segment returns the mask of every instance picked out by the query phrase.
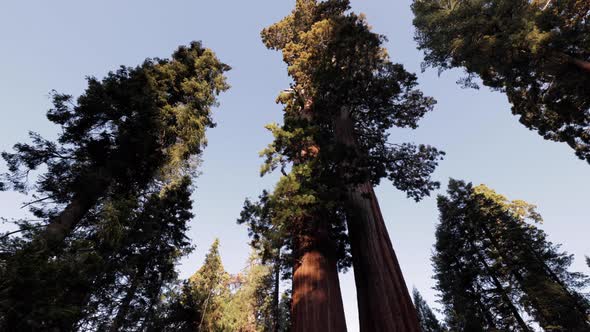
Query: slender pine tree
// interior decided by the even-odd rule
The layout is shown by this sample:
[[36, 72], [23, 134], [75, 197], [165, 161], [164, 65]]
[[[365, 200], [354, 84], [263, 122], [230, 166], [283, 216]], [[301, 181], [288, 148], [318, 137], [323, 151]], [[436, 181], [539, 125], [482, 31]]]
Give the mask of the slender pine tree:
[[443, 332], [447, 331], [440, 322], [432, 310], [415, 287], [412, 292], [414, 305], [415, 305], [420, 326], [422, 332]]
[[525, 312], [547, 331], [585, 331], [590, 329], [588, 321], [589, 302], [578, 292], [589, 283], [588, 278], [579, 273], [568, 272], [573, 257], [558, 250], [557, 246], [548, 241], [544, 232], [527, 221], [540, 221], [541, 217], [535, 210], [535, 206], [519, 200], [510, 201], [483, 185], [475, 187], [460, 181], [451, 180], [447, 196], [439, 196], [438, 202], [441, 222], [437, 228], [437, 240], [433, 260], [437, 285], [451, 330], [511, 330], [528, 331], [532, 330], [524, 315]]

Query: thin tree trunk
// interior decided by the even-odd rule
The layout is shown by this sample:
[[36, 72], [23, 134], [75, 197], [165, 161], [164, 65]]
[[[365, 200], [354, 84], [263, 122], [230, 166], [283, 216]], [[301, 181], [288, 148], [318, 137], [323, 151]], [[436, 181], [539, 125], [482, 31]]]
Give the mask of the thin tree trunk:
[[[523, 331], [530, 331], [529, 327], [523, 319], [520, 314], [518, 310], [510, 299], [501, 283], [496, 276], [492, 271], [492, 270], [488, 264], [479, 252], [476, 253], [480, 261], [483, 265], [488, 274], [491, 278], [495, 286], [498, 290], [500, 292], [501, 296], [504, 301], [506, 305], [508, 305], [510, 311]], [[477, 248], [474, 249], [477, 250]]]
[[85, 184], [83, 190], [75, 195], [70, 203], [66, 206], [64, 210], [51, 220], [47, 227], [39, 236], [35, 242], [37, 246], [41, 245], [44, 248], [51, 250], [56, 248], [62, 245], [66, 237], [70, 235], [82, 219], [97, 202], [107, 189], [109, 182], [109, 177], [105, 169], [99, 169]]
[[274, 262], [274, 274], [273, 305], [273, 314], [274, 318], [272, 324], [272, 331], [277, 332], [279, 331], [280, 323], [279, 325], [280, 315], [280, 269], [280, 250]]
[[126, 317], [129, 311], [131, 302], [135, 296], [136, 292], [144, 273], [144, 267], [139, 267], [137, 271], [134, 273], [133, 278], [131, 284], [124, 297], [120, 305], [120, 307], [114, 320], [113, 321], [109, 330], [111, 332], [116, 332], [120, 329], [123, 324]]
[[314, 232], [310, 232], [310, 234], [297, 236], [294, 242], [294, 251], [298, 254], [299, 258], [294, 267], [292, 286], [292, 332], [346, 332], [346, 324], [341, 294], [336, 261], [333, 254], [326, 224], [321, 223]]
[[[419, 332], [420, 328], [415, 308], [412, 302], [382, 216], [372, 185], [367, 182], [358, 186], [349, 185], [346, 195], [346, 206], [347, 220], [357, 293], [360, 327], [360, 331], [365, 332], [383, 331], [394, 332]], [[343, 110], [335, 122], [334, 127], [337, 143], [341, 144], [354, 151], [358, 150], [352, 119], [347, 111]]]
[[[487, 321], [488, 326], [493, 326], [493, 330], [496, 331], [497, 329], [495, 319], [491, 315], [490, 311], [487, 306], [482, 303], [480, 296], [476, 296], [478, 306], [481, 313]], [[461, 269], [461, 265], [462, 265], [457, 257], [453, 255], [452, 257], [459, 271], [459, 275], [463, 273], [463, 269]], [[476, 295], [483, 294], [483, 292], [479, 291], [474, 286], [472, 282], [469, 286], [471, 292]], [[477, 284], [479, 290], [482, 288], [481, 285]], [[477, 324], [482, 328], [483, 328], [483, 324]]]
[[[586, 329], [588, 320], [584, 309], [576, 298], [563, 283], [560, 279], [538, 254], [535, 249], [531, 247], [529, 243], [524, 239], [520, 244], [524, 244], [526, 248], [533, 254], [535, 260], [540, 266], [541, 270], [548, 274], [547, 277], [561, 288], [563, 289], [567, 296], [573, 303], [579, 313], [579, 319], [581, 324], [585, 324]], [[494, 247], [507, 262], [510, 266], [510, 270], [513, 275], [522, 288], [525, 293], [529, 293], [528, 285], [523, 276], [514, 268], [520, 264], [513, 261], [510, 253], [502, 249], [486, 224], [484, 222], [483, 227], [484, 232], [491, 242]], [[555, 323], [555, 317], [547, 317], [546, 312], [535, 297], [531, 295], [530, 300], [532, 305], [536, 308], [539, 314], [545, 320], [546, 324], [551, 324]]]

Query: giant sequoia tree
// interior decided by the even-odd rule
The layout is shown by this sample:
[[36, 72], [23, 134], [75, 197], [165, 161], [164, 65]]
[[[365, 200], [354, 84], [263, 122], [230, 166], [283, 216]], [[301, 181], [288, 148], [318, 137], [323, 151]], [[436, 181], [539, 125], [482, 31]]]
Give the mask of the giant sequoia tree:
[[[110, 326], [113, 330], [125, 325], [135, 301], [157, 299], [156, 289], [137, 290], [143, 284], [155, 288], [173, 278], [173, 264], [189, 247], [183, 235], [190, 215], [190, 180], [186, 177], [193, 174], [198, 156], [205, 144], [205, 130], [214, 125], [210, 114], [218, 93], [228, 88], [223, 75], [230, 67], [218, 61], [212, 51], [195, 42], [188, 47], [180, 47], [170, 59], [149, 59], [136, 68], [122, 67], [101, 80], [90, 78], [85, 93], [74, 102], [70, 95], [53, 94], [54, 108], [48, 112], [48, 119], [62, 128], [57, 142], [48, 141], [33, 133], [33, 144], [16, 144], [14, 153], [2, 153], [11, 171], [6, 176], [6, 184], [19, 191], [32, 192], [36, 198], [31, 210], [41, 221], [36, 223], [21, 222], [21, 238], [2, 238], [0, 324], [4, 330], [72, 330], [79, 324]], [[39, 169], [41, 173], [33, 187], [28, 182], [28, 174]], [[119, 308], [109, 305], [109, 298], [122, 304]], [[117, 316], [110, 322], [109, 312]], [[151, 308], [146, 302], [144, 309]]]
[[568, 143], [578, 157], [590, 162], [590, 2], [583, 0], [414, 0], [413, 9], [416, 16], [414, 23], [417, 29], [416, 39], [420, 49], [425, 51], [425, 65], [443, 70], [457, 67], [464, 68], [469, 76], [462, 82], [469, 86], [477, 86], [471, 81], [474, 76], [479, 77], [486, 86], [505, 92], [512, 105], [512, 112], [520, 117], [520, 122], [529, 128], [536, 131], [546, 139]]
[[533, 331], [526, 319], [525, 313], [547, 331], [590, 331], [588, 316], [590, 308], [588, 301], [578, 291], [588, 285], [588, 278], [578, 273], [572, 273], [567, 270], [572, 262], [572, 256], [559, 251], [557, 246], [548, 241], [544, 232], [526, 220], [540, 221], [540, 217], [532, 205], [522, 201], [510, 201], [485, 186], [474, 187], [463, 182], [451, 180], [447, 197], [439, 196], [440, 223], [437, 228], [434, 261], [435, 277], [450, 329], [461, 331], [504, 331], [508, 330]]
[[[416, 128], [418, 120], [433, 107], [434, 101], [416, 89], [416, 77], [404, 70], [403, 66], [391, 62], [382, 46], [385, 38], [371, 31], [364, 17], [349, 12], [349, 2], [344, 0], [319, 1], [298, 0], [294, 11], [281, 21], [263, 31], [262, 36], [267, 47], [282, 51], [290, 75], [294, 81], [290, 89], [282, 92], [278, 99], [285, 107], [284, 126], [270, 126], [276, 140], [265, 152], [269, 168], [284, 167], [291, 161], [294, 165], [291, 173], [284, 177], [286, 183], [291, 179], [289, 188], [305, 188], [297, 201], [316, 205], [321, 208], [310, 212], [308, 218], [319, 220], [314, 223], [303, 219], [311, 237], [306, 234], [306, 243], [327, 243], [316, 238], [330, 233], [322, 223], [347, 225], [358, 296], [361, 331], [418, 331], [418, 325], [415, 312], [373, 191], [373, 186], [386, 176], [398, 188], [407, 192], [409, 196], [418, 200], [439, 185], [429, 178], [442, 153], [431, 147], [406, 143], [392, 144], [388, 142], [387, 130], [394, 126]], [[298, 290], [294, 283], [292, 300], [297, 304]], [[296, 326], [298, 318], [294, 314], [293, 319]]]

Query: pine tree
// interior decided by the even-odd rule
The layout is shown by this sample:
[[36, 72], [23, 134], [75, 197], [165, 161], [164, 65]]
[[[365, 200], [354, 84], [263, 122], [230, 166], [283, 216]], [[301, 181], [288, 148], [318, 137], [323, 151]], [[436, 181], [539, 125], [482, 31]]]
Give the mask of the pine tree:
[[181, 257], [189, 253], [192, 249], [186, 236], [187, 224], [194, 215], [190, 212], [192, 205], [191, 200], [190, 179], [185, 177], [182, 181], [168, 185], [161, 192], [153, 193], [142, 203], [142, 207], [129, 222], [111, 226], [121, 229], [117, 238], [100, 243], [100, 253], [103, 260], [108, 262], [107, 269], [93, 279], [92, 298], [85, 306], [85, 317], [78, 325], [83, 329], [106, 329], [107, 325], [110, 331], [136, 331], [144, 330], [152, 324], [154, 319], [153, 311], [160, 303], [163, 291], [174, 284], [177, 278], [175, 265]]
[[[251, 246], [260, 258], [260, 264], [266, 266], [270, 271], [264, 288], [269, 292], [270, 300], [267, 316], [268, 323], [265, 329], [267, 331], [279, 332], [281, 329], [280, 325], [286, 321], [280, 317], [282, 308], [281, 303], [280, 283], [283, 278], [289, 278], [292, 267], [291, 259], [289, 254], [290, 248], [289, 236], [283, 233], [280, 228], [282, 225], [274, 223], [271, 196], [266, 190], [260, 196], [258, 202], [253, 202], [247, 199], [244, 204], [243, 209], [237, 222], [248, 226], [248, 232], [251, 239]], [[290, 325], [286, 325], [288, 330]]]
[[585, 331], [590, 329], [588, 318], [589, 304], [579, 292], [590, 281], [580, 273], [572, 273], [567, 270], [573, 260], [572, 256], [559, 251], [557, 246], [547, 240], [546, 234], [528, 221], [539, 222], [541, 218], [532, 205], [520, 200], [511, 201], [482, 185], [474, 188], [471, 184], [453, 180], [449, 184], [448, 197], [439, 196], [440, 224], [437, 228], [436, 250], [433, 259], [437, 284], [451, 330], [501, 330], [514, 329], [527, 331], [532, 329], [522, 316], [524, 311], [546, 330], [557, 331]]
[[590, 163], [590, 55], [590, 25], [588, 18], [590, 3], [584, 0], [414, 0], [412, 7], [415, 15], [416, 39], [420, 49], [425, 52], [424, 66], [434, 67], [443, 70], [460, 67], [469, 75], [460, 81], [466, 86], [477, 87], [472, 78], [479, 77], [486, 86], [506, 93], [512, 105], [512, 113], [519, 116], [520, 122], [529, 128], [536, 131], [546, 139], [567, 143], [576, 153], [578, 157]]
[[[276, 168], [286, 169], [288, 162], [293, 164], [292, 170], [276, 188], [299, 190], [300, 194], [296, 196], [307, 209], [307, 218], [303, 223], [309, 231], [305, 236], [304, 243], [326, 243], [317, 237], [326, 233], [332, 238], [342, 237], [331, 233], [330, 226], [321, 224], [347, 225], [358, 296], [361, 331], [392, 330], [418, 331], [418, 324], [415, 312], [372, 188], [384, 177], [390, 179], [396, 187], [407, 192], [409, 196], [418, 200], [439, 186], [429, 178], [442, 154], [430, 146], [408, 144], [389, 144], [387, 130], [394, 126], [416, 128], [418, 120], [433, 107], [434, 101], [416, 89], [416, 77], [404, 70], [403, 66], [391, 63], [381, 45], [386, 38], [371, 32], [364, 17], [349, 12], [349, 2], [344, 0], [319, 1], [299, 0], [293, 13], [262, 32], [266, 47], [282, 51], [290, 75], [294, 81], [292, 88], [280, 94], [278, 101], [285, 106], [284, 126], [272, 125], [268, 127], [273, 133], [276, 139], [263, 153], [267, 158], [266, 172]], [[293, 285], [293, 303], [298, 303], [298, 288]], [[283, 201], [293, 198], [293, 191], [286, 190]], [[294, 313], [293, 322], [296, 327], [299, 319]], [[317, 209], [309, 209], [309, 205], [316, 205]], [[300, 251], [294, 241], [295, 252]]]
[[[85, 93], [74, 103], [71, 96], [54, 93], [54, 108], [48, 112], [48, 119], [63, 129], [56, 143], [49, 141], [36, 134], [32, 134], [33, 144], [16, 144], [14, 153], [2, 153], [11, 171], [4, 178], [12, 188], [24, 192], [34, 191], [35, 202], [31, 204], [34, 215], [40, 219], [40, 223], [21, 222], [21, 237], [4, 239], [0, 277], [1, 282], [0, 325], [5, 330], [74, 330], [78, 322], [93, 315], [85, 306], [94, 302], [105, 284], [122, 288], [121, 278], [132, 280], [139, 270], [136, 256], [124, 253], [138, 243], [132, 237], [141, 235], [130, 231], [128, 226], [145, 218], [139, 216], [151, 194], [166, 192], [166, 187], [185, 182], [184, 178], [193, 174], [197, 158], [205, 144], [204, 131], [213, 125], [210, 108], [216, 104], [216, 94], [227, 89], [223, 73], [230, 68], [218, 61], [212, 51], [202, 47], [200, 43], [193, 43], [188, 47], [181, 47], [173, 55], [171, 60], [149, 59], [136, 68], [122, 67], [101, 80], [90, 78]], [[25, 175], [40, 168], [44, 169], [34, 187], [30, 188]], [[155, 260], [146, 264], [160, 264], [157, 259], [171, 255], [170, 248], [155, 246], [154, 250], [164, 250], [151, 256]], [[121, 273], [115, 268], [128, 265], [132, 270]], [[173, 249], [184, 252], [182, 240], [174, 240], [180, 247]], [[177, 220], [182, 227], [184, 220], [182, 214]], [[155, 238], [170, 235], [150, 233]], [[163, 221], [175, 216], [162, 216]], [[165, 232], [167, 228], [158, 226], [160, 231]], [[184, 234], [180, 227], [177, 234]]]
[[224, 304], [229, 295], [228, 283], [230, 275], [224, 269], [219, 250], [219, 240], [216, 239], [209, 250], [202, 267], [192, 276], [188, 279], [188, 291], [194, 302], [194, 308], [196, 317], [200, 317], [196, 331], [217, 331], [221, 330]]
[[225, 331], [264, 332], [272, 332], [279, 323], [279, 317], [275, 316], [274, 300], [275, 286], [272, 266], [264, 265], [256, 252], [253, 252], [250, 257], [247, 265], [243, 272], [233, 276], [234, 284], [230, 285], [231, 295], [224, 308], [223, 327]]
[[420, 323], [420, 327], [422, 332], [442, 332], [447, 331], [440, 323], [432, 310], [415, 287], [413, 290], [413, 301], [416, 308], [418, 319]]

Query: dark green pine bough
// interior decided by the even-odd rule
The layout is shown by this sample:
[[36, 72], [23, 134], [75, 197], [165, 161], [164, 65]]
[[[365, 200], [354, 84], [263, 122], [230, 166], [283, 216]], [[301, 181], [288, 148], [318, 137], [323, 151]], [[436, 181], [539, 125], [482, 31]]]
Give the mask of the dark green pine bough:
[[[62, 128], [56, 143], [32, 133], [32, 144], [16, 144], [13, 153], [2, 153], [9, 167], [9, 173], [5, 175], [3, 188], [34, 193], [36, 200], [30, 207], [40, 223], [20, 221], [20, 237], [2, 236], [0, 243], [0, 329], [7, 331], [65, 331], [97, 328], [114, 330], [139, 328], [147, 328], [144, 318], [153, 314], [163, 285], [175, 279], [173, 264], [191, 249], [184, 233], [191, 218], [190, 177], [194, 175], [199, 155], [206, 144], [205, 130], [214, 126], [210, 109], [216, 105], [216, 96], [228, 88], [223, 74], [230, 68], [218, 60], [212, 51], [195, 42], [187, 47], [181, 47], [168, 59], [148, 59], [138, 67], [122, 67], [101, 80], [89, 77], [87, 90], [75, 102], [71, 96], [53, 93], [53, 107], [47, 114], [48, 119]], [[32, 171], [41, 172], [33, 187], [27, 181], [27, 175]]]
[[420, 49], [425, 52], [424, 66], [437, 68], [441, 71], [453, 68], [463, 68], [468, 76], [460, 81], [466, 86], [477, 87], [472, 78], [479, 77], [486, 86], [506, 93], [512, 106], [512, 111], [526, 127], [536, 131], [546, 139], [567, 143], [575, 152], [578, 157], [590, 163], [590, 2], [586, 0], [414, 0], [412, 7], [415, 15], [414, 24], [417, 30], [415, 38]]

